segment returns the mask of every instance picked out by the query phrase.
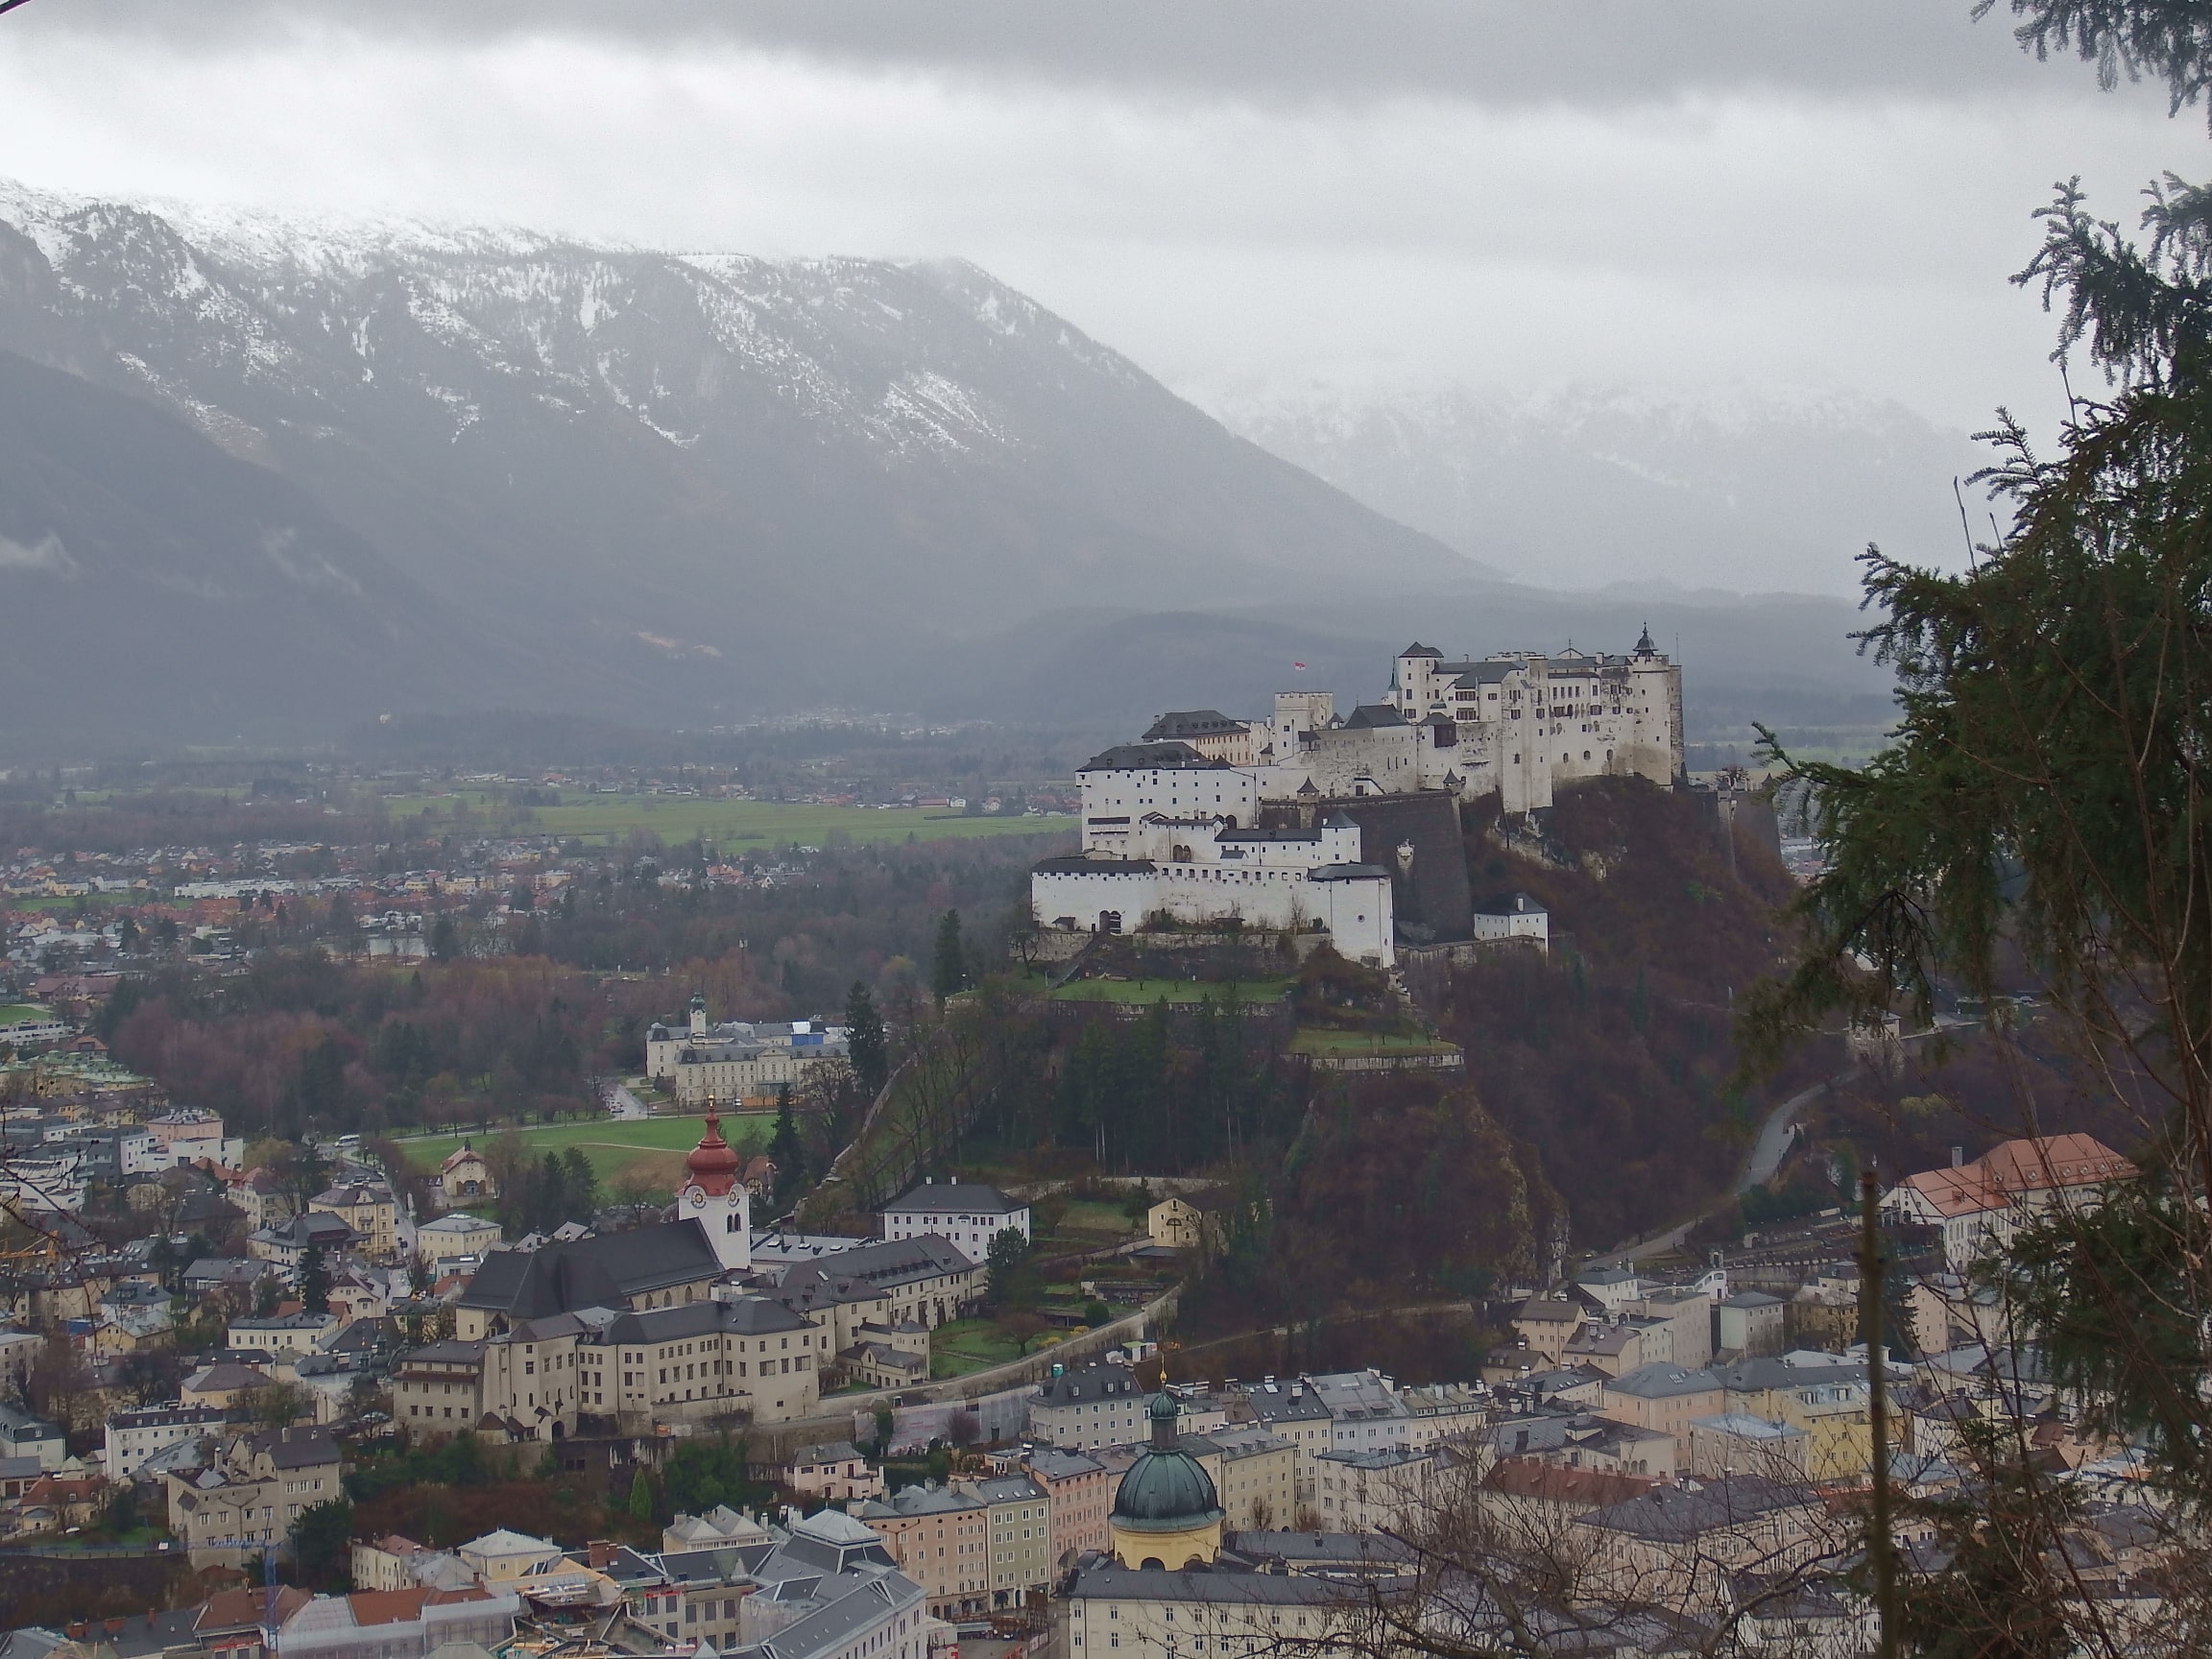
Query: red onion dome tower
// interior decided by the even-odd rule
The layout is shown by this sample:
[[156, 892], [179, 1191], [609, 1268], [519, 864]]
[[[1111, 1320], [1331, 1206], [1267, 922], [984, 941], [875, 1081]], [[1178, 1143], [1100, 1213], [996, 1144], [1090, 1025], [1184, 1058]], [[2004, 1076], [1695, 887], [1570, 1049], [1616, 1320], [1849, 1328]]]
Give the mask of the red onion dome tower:
[[686, 1179], [677, 1193], [679, 1217], [695, 1218], [705, 1230], [725, 1270], [743, 1270], [750, 1267], [750, 1194], [739, 1179], [740, 1160], [720, 1135], [718, 1113], [709, 1110], [701, 1141], [686, 1158]]

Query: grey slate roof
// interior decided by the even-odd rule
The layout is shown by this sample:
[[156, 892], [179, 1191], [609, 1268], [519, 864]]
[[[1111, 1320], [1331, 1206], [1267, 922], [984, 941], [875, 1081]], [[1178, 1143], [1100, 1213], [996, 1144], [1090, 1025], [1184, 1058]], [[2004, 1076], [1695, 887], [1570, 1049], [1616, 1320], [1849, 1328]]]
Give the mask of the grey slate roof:
[[986, 1185], [968, 1183], [936, 1183], [917, 1187], [883, 1207], [883, 1213], [967, 1214], [1009, 1214], [1028, 1208], [1026, 1204], [1011, 1198], [997, 1189]]
[[848, 1511], [864, 1524], [873, 1516], [904, 1517], [984, 1508], [983, 1504], [968, 1494], [931, 1483], [904, 1486], [887, 1501], [868, 1500]]
[[777, 1284], [777, 1295], [803, 1304], [868, 1299], [915, 1282], [973, 1272], [976, 1264], [946, 1239], [933, 1234], [909, 1238], [886, 1240], [819, 1260], [791, 1263]]
[[1171, 711], [1162, 714], [1142, 735], [1142, 741], [1147, 742], [1187, 739], [1197, 736], [1221, 735], [1247, 730], [1247, 723], [1210, 709]]
[[1134, 1374], [1127, 1366], [1106, 1363], [1093, 1363], [1066, 1371], [1042, 1382], [1033, 1400], [1036, 1405], [1053, 1406], [1094, 1402], [1108, 1398], [1139, 1398], [1142, 1395]]
[[489, 1254], [460, 1299], [461, 1306], [502, 1312], [520, 1320], [596, 1307], [622, 1308], [634, 1295], [720, 1277], [722, 1266], [702, 1225], [692, 1217], [625, 1232], [545, 1245], [532, 1252], [497, 1251]]
[[1077, 771], [1115, 770], [1229, 769], [1226, 761], [1206, 757], [1185, 743], [1172, 741], [1114, 746], [1092, 757]]
[[1033, 872], [1046, 874], [1064, 873], [1135, 876], [1152, 874], [1157, 867], [1153, 860], [1141, 858], [1131, 859], [1100, 857], [1075, 854], [1050, 856], [1040, 860], [1032, 866]]
[[715, 1333], [745, 1334], [779, 1334], [811, 1329], [811, 1322], [771, 1297], [750, 1296], [732, 1302], [710, 1300], [621, 1314], [606, 1327], [603, 1340], [611, 1344], [644, 1345]]
[[1640, 1367], [1605, 1383], [1606, 1390], [1643, 1399], [1661, 1399], [1720, 1389], [1719, 1380], [1710, 1371], [1703, 1369], [1691, 1370], [1666, 1362], [1653, 1362]]
[[338, 1446], [328, 1434], [315, 1429], [281, 1429], [258, 1431], [244, 1437], [256, 1454], [266, 1453], [277, 1469], [309, 1467], [338, 1462], [340, 1457]]
[[1579, 1517], [1577, 1524], [1659, 1542], [1682, 1543], [1715, 1529], [1739, 1525], [1772, 1512], [1816, 1504], [1819, 1501], [1810, 1487], [1755, 1476], [1738, 1476], [1683, 1486], [1661, 1486], [1645, 1495]]

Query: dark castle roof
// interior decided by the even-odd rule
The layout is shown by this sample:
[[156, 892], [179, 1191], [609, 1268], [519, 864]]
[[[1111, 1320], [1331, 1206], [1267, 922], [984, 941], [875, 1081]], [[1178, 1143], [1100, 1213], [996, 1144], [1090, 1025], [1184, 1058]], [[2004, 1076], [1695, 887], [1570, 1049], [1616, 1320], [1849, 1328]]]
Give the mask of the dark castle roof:
[[1247, 730], [1247, 724], [1212, 709], [1168, 711], [1161, 715], [1143, 734], [1143, 742], [1184, 739], [1201, 736], [1226, 735]]
[[460, 1300], [461, 1306], [504, 1313], [514, 1319], [534, 1319], [592, 1307], [623, 1309], [633, 1296], [719, 1277], [723, 1268], [703, 1227], [694, 1217], [545, 1246], [532, 1252], [495, 1251], [488, 1255]]
[[1203, 756], [1186, 743], [1170, 741], [1120, 745], [1110, 748], [1092, 757], [1079, 771], [1109, 770], [1229, 769], [1228, 762]]

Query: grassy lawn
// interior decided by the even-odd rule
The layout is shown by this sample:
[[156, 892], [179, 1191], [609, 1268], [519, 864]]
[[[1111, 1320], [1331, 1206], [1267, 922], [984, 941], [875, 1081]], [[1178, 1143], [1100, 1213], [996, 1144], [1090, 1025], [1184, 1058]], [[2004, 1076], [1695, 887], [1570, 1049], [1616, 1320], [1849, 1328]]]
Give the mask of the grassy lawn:
[[1442, 1053], [1451, 1051], [1452, 1045], [1437, 1043], [1424, 1037], [1334, 1030], [1323, 1028], [1300, 1028], [1288, 1049], [1293, 1054], [1337, 1055], [1406, 1053]]
[[1118, 1205], [1084, 1200], [1070, 1203], [1065, 1214], [1051, 1232], [1038, 1240], [1040, 1248], [1070, 1251], [1094, 1248], [1135, 1236], [1142, 1227], [1132, 1226]]
[[[650, 831], [671, 845], [702, 836], [731, 852], [802, 845], [822, 847], [836, 838], [855, 843], [1069, 832], [1076, 828], [1073, 817], [975, 817], [909, 808], [888, 810], [766, 802], [679, 799], [646, 795], [589, 795], [529, 810], [521, 820], [541, 832], [596, 843], [619, 842], [632, 830]], [[416, 817], [427, 809], [434, 820], [450, 818], [459, 805], [483, 814], [493, 799], [480, 791], [460, 791], [450, 796], [387, 796], [386, 810], [395, 819]]]
[[1154, 1004], [1164, 998], [1171, 1004], [1227, 1000], [1233, 989], [1245, 1003], [1277, 1001], [1288, 993], [1292, 982], [1287, 979], [1241, 982], [1236, 983], [1157, 979], [1136, 980], [1082, 979], [1073, 981], [1048, 993], [1053, 999], [1077, 1001], [1090, 1000], [1122, 1003]]
[[0, 1028], [26, 1022], [35, 1020], [43, 1020], [51, 1017], [51, 1010], [37, 1005], [16, 1003], [12, 1004], [0, 1004]]
[[[584, 1150], [603, 1187], [623, 1170], [644, 1162], [651, 1172], [666, 1176], [672, 1191], [685, 1155], [697, 1143], [704, 1127], [701, 1118], [670, 1118], [615, 1121], [611, 1119], [519, 1129], [534, 1156], [577, 1145]], [[480, 1149], [503, 1131], [496, 1129], [482, 1135], [448, 1135], [404, 1141], [401, 1147], [416, 1166], [434, 1171], [467, 1138]], [[742, 1118], [723, 1117], [723, 1134], [734, 1148], [747, 1155], [764, 1148], [773, 1128], [773, 1114], [755, 1114]]]
[[980, 1318], [950, 1321], [931, 1332], [931, 1380], [961, 1376], [1021, 1358], [1022, 1346], [998, 1331], [993, 1321]]

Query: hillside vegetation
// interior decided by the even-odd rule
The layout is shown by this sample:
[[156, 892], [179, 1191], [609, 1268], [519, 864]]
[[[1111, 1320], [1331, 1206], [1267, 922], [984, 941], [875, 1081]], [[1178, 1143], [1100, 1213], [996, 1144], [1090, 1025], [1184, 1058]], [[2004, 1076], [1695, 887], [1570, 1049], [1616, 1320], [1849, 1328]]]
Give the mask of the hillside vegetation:
[[1479, 899], [1527, 891], [1550, 910], [1553, 944], [1549, 959], [1527, 950], [1498, 950], [1475, 966], [1422, 978], [1416, 988], [1446, 1036], [1465, 1047], [1470, 1085], [1503, 1130], [1527, 1145], [1565, 1205], [1571, 1247], [1601, 1249], [1686, 1215], [1727, 1189], [1757, 1122], [1771, 1103], [1841, 1063], [1815, 1044], [1788, 1072], [1748, 1099], [1726, 1088], [1737, 1059], [1730, 1030], [1734, 995], [1775, 965], [1784, 940], [1774, 914], [1792, 889], [1771, 848], [1741, 830], [1732, 850], [1708, 800], [1633, 780], [1600, 780], [1562, 793], [1535, 835], [1508, 835], [1494, 807], [1466, 809], [1466, 848]]

